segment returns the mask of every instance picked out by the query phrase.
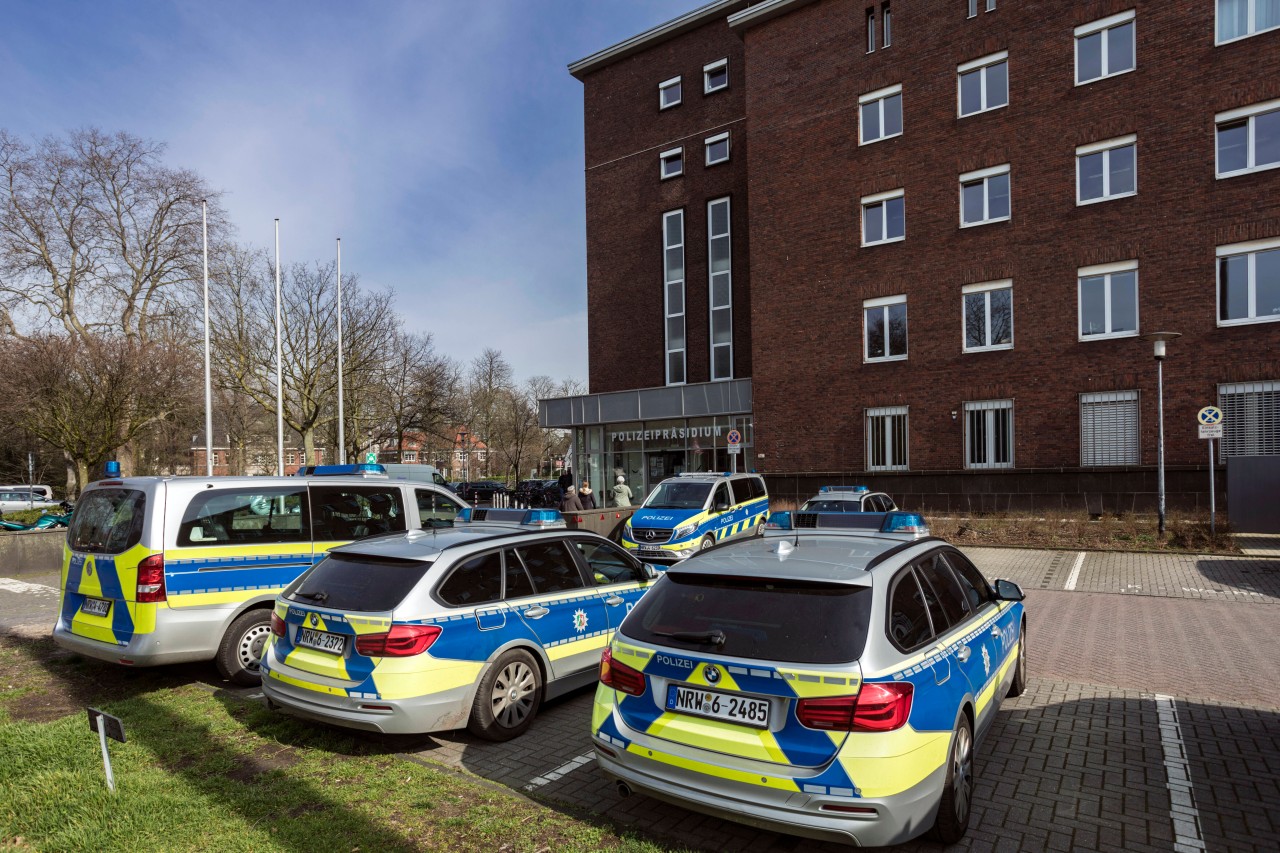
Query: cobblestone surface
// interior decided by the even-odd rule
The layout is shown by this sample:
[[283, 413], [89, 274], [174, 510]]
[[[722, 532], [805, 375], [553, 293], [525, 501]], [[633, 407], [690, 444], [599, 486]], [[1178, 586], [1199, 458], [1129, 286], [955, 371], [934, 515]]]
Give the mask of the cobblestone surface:
[[[1077, 591], [1198, 599], [1209, 601], [1238, 601], [1280, 603], [1280, 560], [1256, 557], [1195, 556], [1151, 553], [1045, 551], [965, 547], [961, 550], [991, 578], [1000, 577], [1015, 581], [1026, 590], [1072, 588]], [[1073, 587], [1069, 587], [1073, 568], [1080, 554], [1084, 556]]]

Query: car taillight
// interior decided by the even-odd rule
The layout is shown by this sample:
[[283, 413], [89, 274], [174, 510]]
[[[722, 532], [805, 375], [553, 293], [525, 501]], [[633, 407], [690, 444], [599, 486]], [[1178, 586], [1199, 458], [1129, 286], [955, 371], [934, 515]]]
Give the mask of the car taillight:
[[600, 680], [604, 685], [634, 696], [642, 695], [645, 691], [645, 678], [642, 672], [614, 660], [612, 656], [611, 647], [607, 646], [603, 651], [600, 664]]
[[395, 624], [388, 633], [360, 635], [356, 638], [355, 647], [358, 654], [371, 657], [405, 657], [417, 655], [426, 651], [439, 636], [442, 629], [436, 625], [419, 625]]
[[274, 635], [283, 638], [286, 636], [286, 625], [283, 619], [274, 611], [271, 614], [271, 630]]
[[796, 711], [797, 718], [802, 725], [813, 729], [847, 731], [892, 731], [904, 725], [909, 718], [914, 686], [908, 682], [888, 683], [864, 683], [858, 695], [850, 696], [813, 698], [799, 700]]
[[163, 602], [167, 600], [164, 575], [164, 562], [163, 555], [157, 554], [144, 559], [138, 564], [136, 586], [135, 601], [139, 603], [148, 603]]

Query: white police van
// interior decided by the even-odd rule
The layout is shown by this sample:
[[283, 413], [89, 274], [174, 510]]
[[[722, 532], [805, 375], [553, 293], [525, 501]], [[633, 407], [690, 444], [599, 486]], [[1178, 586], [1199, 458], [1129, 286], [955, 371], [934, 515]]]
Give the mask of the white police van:
[[679, 475], [661, 482], [624, 525], [621, 539], [623, 546], [648, 562], [678, 561], [719, 543], [735, 538], [758, 535], [768, 513], [769, 501], [764, 479], [757, 474], [697, 473]]

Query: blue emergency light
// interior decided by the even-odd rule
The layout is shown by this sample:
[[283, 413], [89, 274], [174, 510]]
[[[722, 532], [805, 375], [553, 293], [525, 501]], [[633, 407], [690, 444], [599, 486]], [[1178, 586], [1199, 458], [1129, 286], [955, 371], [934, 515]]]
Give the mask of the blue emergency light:
[[765, 525], [765, 529], [780, 530], [813, 529], [817, 530], [876, 531], [883, 533], [929, 535], [928, 525], [920, 514], [898, 511], [883, 513], [871, 513], [813, 512], [797, 513], [783, 511], [770, 514]]
[[819, 493], [839, 492], [843, 491], [862, 492], [868, 492], [868, 487], [864, 485], [859, 485], [855, 486], [822, 486]]
[[356, 463], [358, 464], [304, 466], [297, 471], [295, 476], [386, 476], [386, 470], [382, 465], [374, 463]]
[[558, 510], [550, 509], [492, 509], [491, 508], [465, 508], [460, 510], [456, 519], [461, 522], [502, 522], [537, 528], [565, 526], [564, 517]]

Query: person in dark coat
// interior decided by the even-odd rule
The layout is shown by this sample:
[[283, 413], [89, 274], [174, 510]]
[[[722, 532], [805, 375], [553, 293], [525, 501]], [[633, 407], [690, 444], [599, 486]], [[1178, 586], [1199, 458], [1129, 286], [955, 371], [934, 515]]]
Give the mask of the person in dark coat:
[[560, 504], [560, 512], [562, 513], [583, 511], [583, 506], [578, 496], [576, 489], [571, 483], [565, 490], [563, 497]]
[[584, 510], [594, 510], [597, 506], [595, 496], [593, 491], [590, 487], [588, 481], [584, 480], [578, 493], [580, 501]]
[[574, 479], [572, 473], [569, 469], [565, 469], [558, 479], [557, 483], [562, 493], [566, 492], [568, 488], [572, 487], [574, 484]]

